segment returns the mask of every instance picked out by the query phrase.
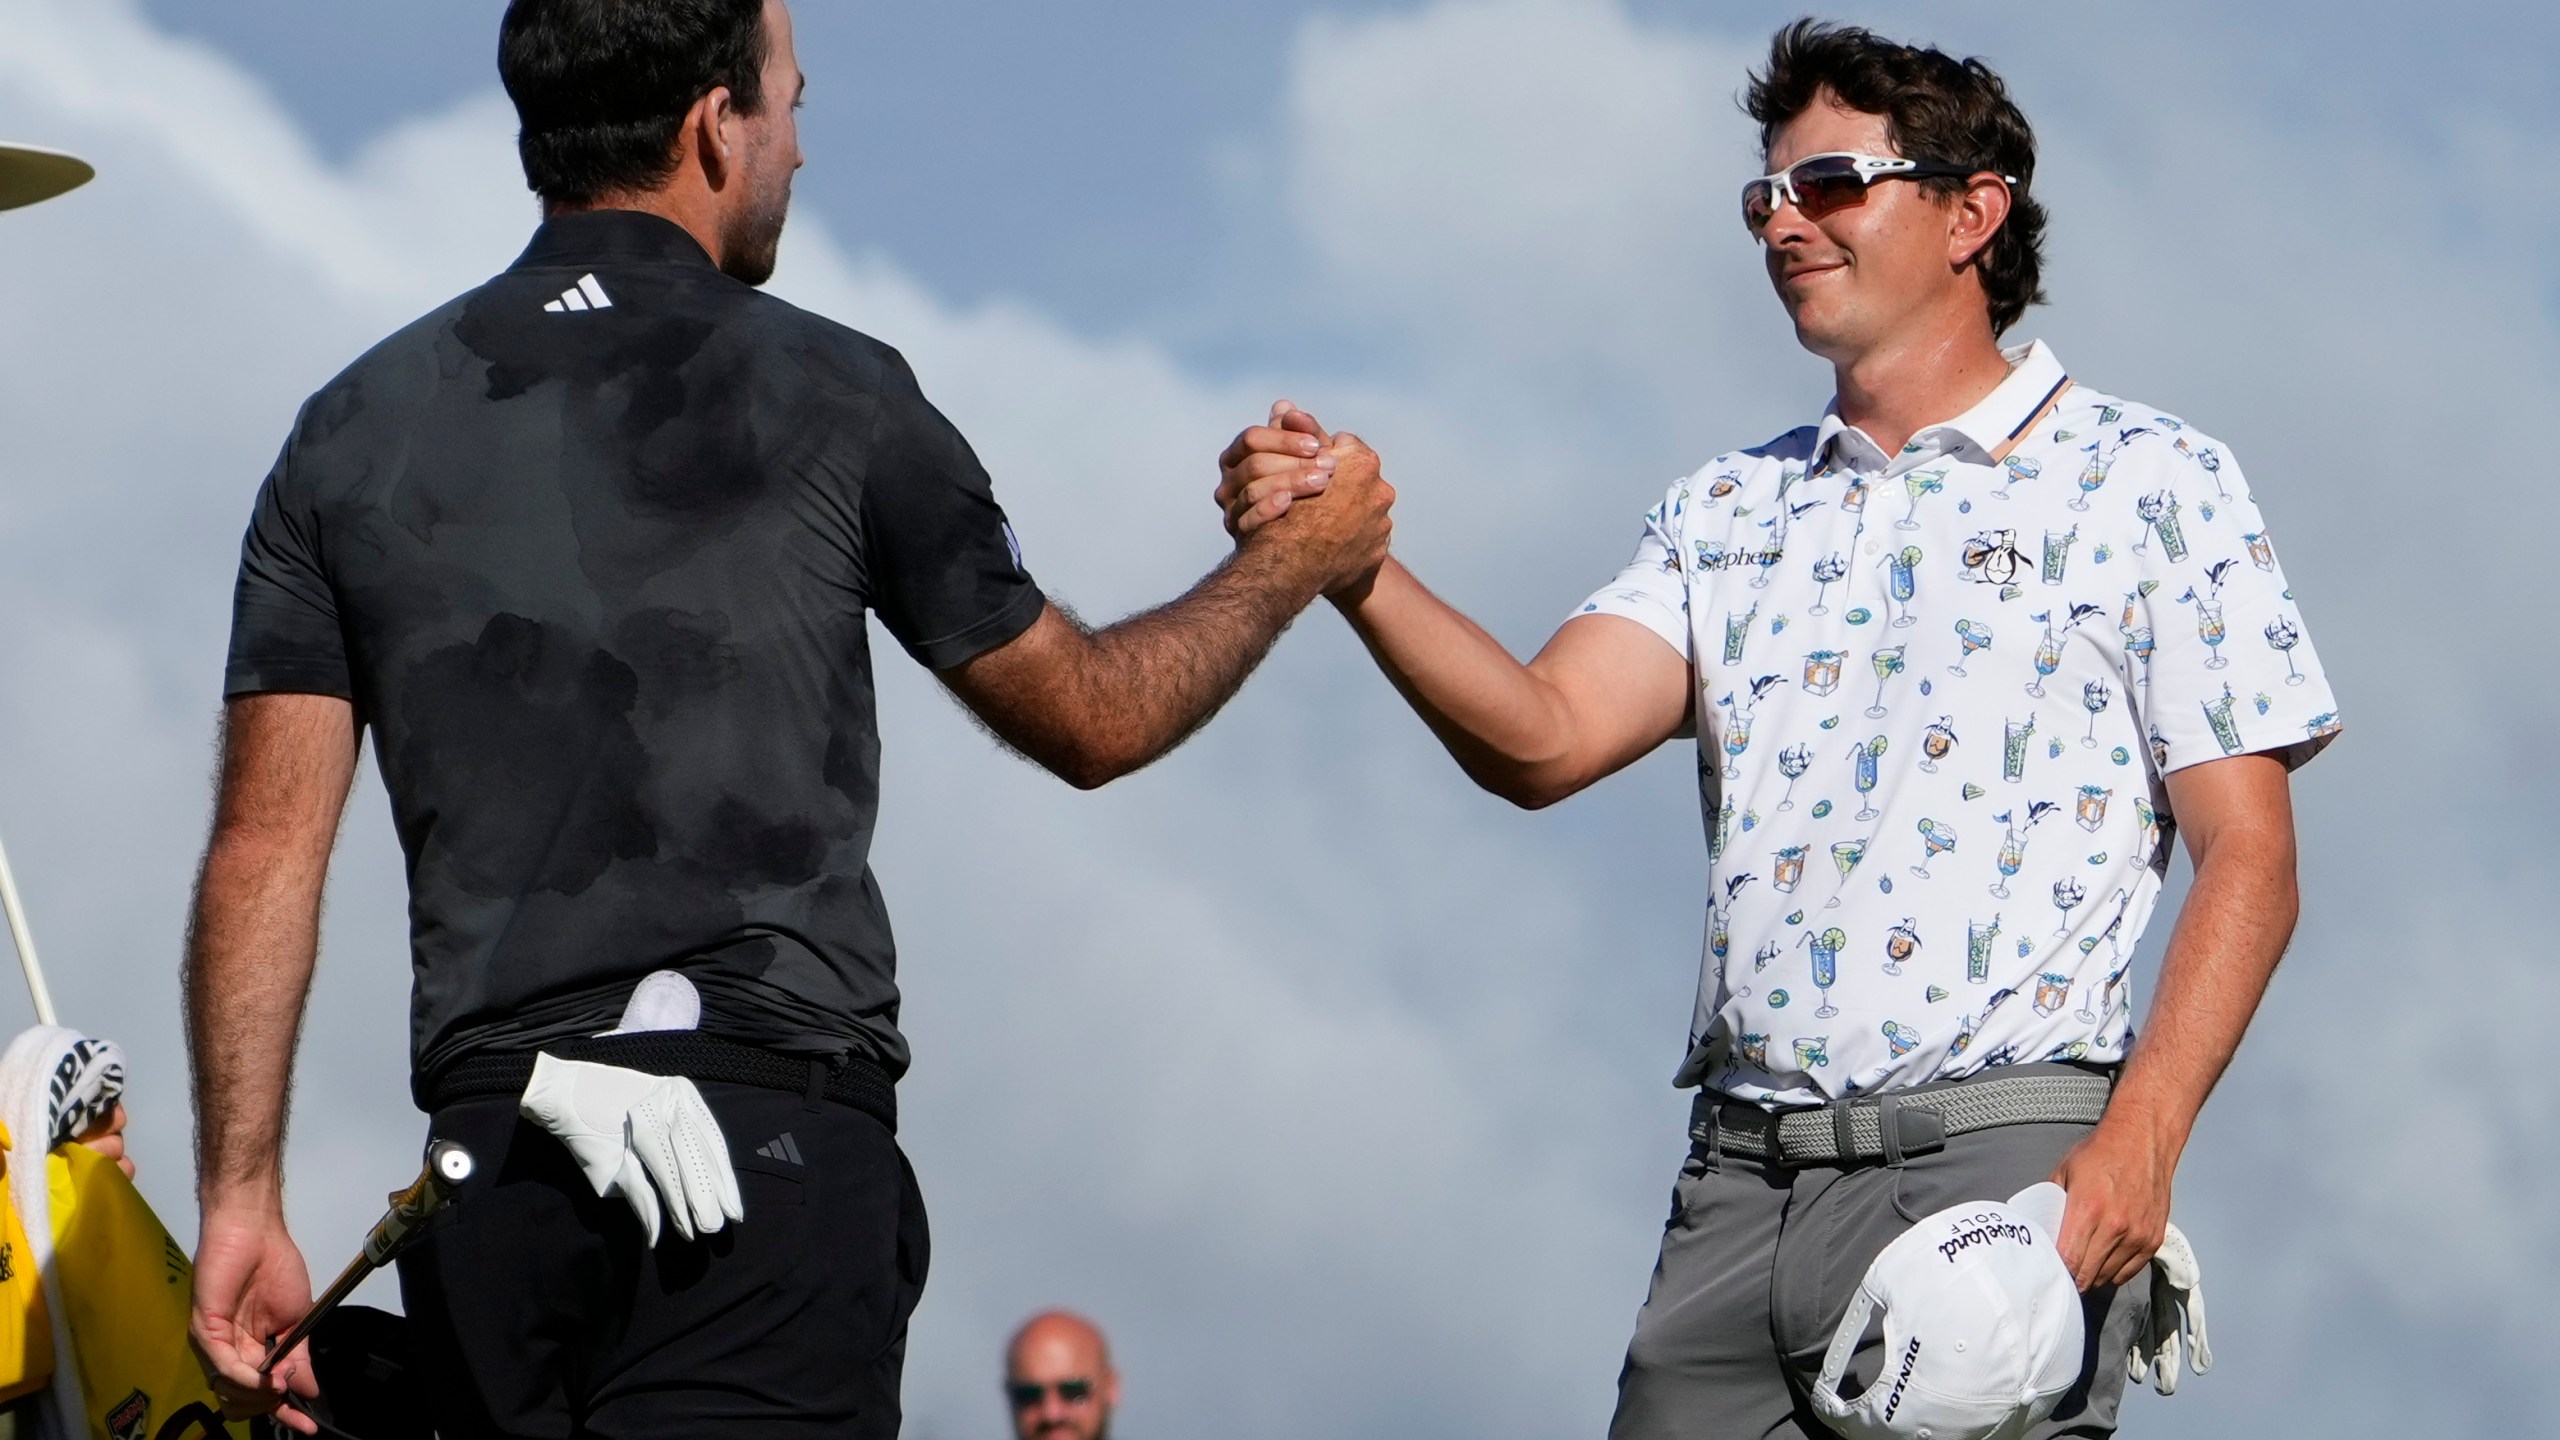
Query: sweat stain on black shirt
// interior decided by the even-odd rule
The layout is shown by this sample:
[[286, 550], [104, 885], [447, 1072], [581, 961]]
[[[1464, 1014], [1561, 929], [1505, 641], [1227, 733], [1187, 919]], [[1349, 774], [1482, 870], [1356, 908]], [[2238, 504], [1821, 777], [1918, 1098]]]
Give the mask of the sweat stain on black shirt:
[[949, 669], [1022, 633], [1042, 611], [982, 466], [893, 349], [723, 276], [682, 229], [653, 216], [608, 210], [551, 220], [510, 270], [387, 339], [309, 400], [257, 500], [238, 580], [225, 698], [286, 691], [348, 698], [371, 731], [407, 863], [411, 897], [413, 1085], [468, 1052], [524, 1049], [610, 1027], [637, 979], [657, 968], [682, 969], [704, 994], [704, 1030], [771, 1049], [866, 1056], [903, 1072], [891, 928], [869, 866], [880, 759], [866, 616], [872, 612], [922, 665]]

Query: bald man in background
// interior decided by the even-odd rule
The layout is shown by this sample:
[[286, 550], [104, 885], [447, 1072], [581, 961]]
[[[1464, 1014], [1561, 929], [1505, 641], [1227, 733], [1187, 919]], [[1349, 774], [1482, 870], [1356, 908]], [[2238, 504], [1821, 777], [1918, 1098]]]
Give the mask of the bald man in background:
[[1099, 1328], [1081, 1316], [1054, 1309], [1033, 1316], [1016, 1331], [1007, 1349], [1005, 1391], [1018, 1440], [1108, 1440], [1111, 1416], [1119, 1403], [1118, 1377], [1111, 1366], [1107, 1341]]

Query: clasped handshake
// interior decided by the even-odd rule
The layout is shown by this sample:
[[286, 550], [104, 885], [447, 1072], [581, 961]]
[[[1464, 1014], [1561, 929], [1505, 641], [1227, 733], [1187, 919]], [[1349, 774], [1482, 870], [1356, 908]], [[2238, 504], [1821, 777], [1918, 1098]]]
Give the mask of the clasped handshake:
[[1395, 489], [1382, 478], [1380, 456], [1354, 434], [1326, 431], [1313, 415], [1284, 400], [1274, 403], [1268, 423], [1243, 430], [1220, 458], [1221, 478], [1214, 496], [1240, 552], [1265, 551], [1311, 580], [1315, 591], [1338, 601], [1355, 603], [1364, 596], [1388, 556]]

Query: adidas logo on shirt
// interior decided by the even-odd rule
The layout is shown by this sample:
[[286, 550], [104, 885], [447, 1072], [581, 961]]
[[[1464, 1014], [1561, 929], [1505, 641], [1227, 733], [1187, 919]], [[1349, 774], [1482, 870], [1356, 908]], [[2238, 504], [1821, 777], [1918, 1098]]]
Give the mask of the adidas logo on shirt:
[[804, 1161], [792, 1134], [785, 1132], [776, 1139], [757, 1149], [755, 1153], [759, 1156], [784, 1162], [796, 1166], [805, 1166]]
[[576, 284], [561, 294], [559, 298], [545, 304], [542, 309], [551, 313], [565, 313], [611, 308], [612, 302], [594, 275], [589, 273], [580, 277]]

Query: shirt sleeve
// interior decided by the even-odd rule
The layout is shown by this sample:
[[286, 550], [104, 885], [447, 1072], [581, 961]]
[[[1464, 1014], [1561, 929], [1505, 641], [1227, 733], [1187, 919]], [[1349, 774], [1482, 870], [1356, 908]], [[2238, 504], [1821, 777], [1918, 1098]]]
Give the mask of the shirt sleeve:
[[978, 458], [954, 426], [927, 401], [902, 358], [892, 357], [884, 381], [879, 421], [864, 469], [862, 495], [867, 602], [916, 661], [934, 670], [949, 670], [1020, 635], [1037, 619], [1047, 602], [1022, 563], [1018, 543]]
[[1695, 664], [1689, 619], [1689, 593], [1684, 569], [1679, 557], [1677, 531], [1690, 494], [1690, 480], [1686, 477], [1675, 483], [1663, 501], [1647, 514], [1634, 555], [1613, 581], [1589, 597], [1576, 611], [1576, 615], [1608, 614], [1635, 621], [1655, 633], [1691, 664]]
[[308, 486], [298, 484], [293, 457], [301, 428], [297, 423], [295, 440], [290, 438], [258, 494], [244, 541], [235, 590], [233, 624], [224, 685], [225, 700], [261, 693], [305, 693], [353, 699], [352, 673], [336, 596], [323, 559], [321, 528]]
[[2239, 467], [2227, 450], [2197, 431], [2156, 431], [2118, 463], [2133, 483], [2142, 525], [2140, 609], [2152, 641], [2135, 702], [2143, 713], [2155, 767], [2161, 775], [2201, 762], [2242, 754], [2274, 754], [2292, 769], [2306, 762], [2340, 731], [2337, 704]]

